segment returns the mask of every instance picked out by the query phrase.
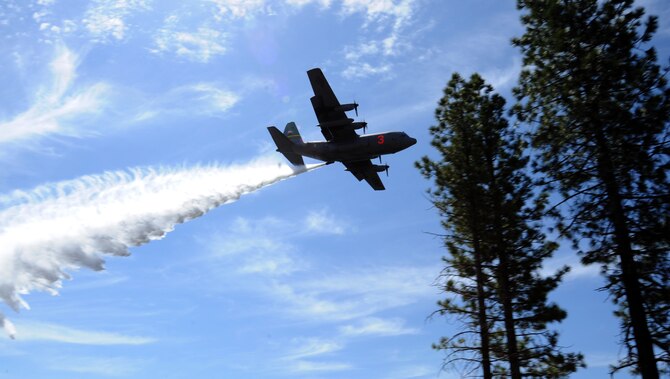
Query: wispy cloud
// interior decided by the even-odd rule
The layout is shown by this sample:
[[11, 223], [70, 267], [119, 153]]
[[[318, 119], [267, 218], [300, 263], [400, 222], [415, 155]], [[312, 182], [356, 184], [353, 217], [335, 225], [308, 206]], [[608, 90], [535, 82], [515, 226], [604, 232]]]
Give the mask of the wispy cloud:
[[599, 353], [589, 353], [585, 354], [585, 357], [588, 367], [609, 367], [616, 364], [619, 359], [616, 354], [610, 353]]
[[220, 112], [225, 112], [234, 106], [239, 100], [239, 96], [231, 91], [216, 87], [216, 86], [209, 83], [200, 83], [184, 88], [184, 91], [190, 91], [196, 94], [196, 99], [205, 105], [206, 108]]
[[346, 14], [361, 13], [365, 14], [369, 22], [391, 19], [394, 27], [401, 26], [407, 22], [413, 13], [413, 4], [416, 0], [379, 0], [375, 1], [363, 0], [342, 0], [342, 9]]
[[40, 40], [48, 44], [52, 44], [56, 41], [61, 40], [63, 36], [68, 35], [78, 30], [80, 28], [76, 20], [56, 17], [52, 8], [55, 2], [54, 0], [38, 0], [35, 4], [31, 4], [32, 14], [32, 18], [38, 26], [43, 38]]
[[286, 0], [287, 4], [294, 6], [300, 7], [304, 6], [308, 4], [315, 3], [319, 4], [320, 6], [324, 8], [328, 8], [332, 2], [332, 0]]
[[[329, 356], [340, 350], [344, 347], [342, 343], [334, 340], [330, 340], [315, 338], [297, 338], [292, 341], [293, 346], [289, 352], [278, 360], [278, 365], [280, 369], [292, 373], [330, 372], [348, 370], [352, 368], [351, 364], [340, 362], [324, 361], [322, 356]], [[322, 359], [316, 362], [316, 358]]]
[[387, 63], [384, 63], [377, 66], [373, 66], [366, 62], [355, 62], [348, 65], [342, 73], [342, 76], [348, 79], [357, 78], [363, 78], [371, 76], [389, 73], [391, 70], [391, 65]]
[[456, 378], [456, 376], [449, 375], [449, 373], [442, 373], [438, 368], [424, 365], [409, 365], [407, 366], [402, 366], [395, 369], [393, 374], [387, 377], [387, 379], [405, 379], [428, 378], [436, 378], [440, 373], [439, 378], [447, 377], [445, 378], [449, 379]]
[[352, 228], [328, 209], [309, 209], [304, 215], [298, 214], [289, 219], [283, 217], [239, 218], [224, 228], [225, 233], [203, 239], [211, 250], [212, 259], [217, 260], [217, 275], [222, 280], [230, 280], [231, 273], [255, 275], [253, 280], [231, 280], [236, 285], [242, 284], [262, 298], [258, 303], [275, 316], [318, 325], [332, 325], [327, 330], [335, 331], [332, 337], [295, 338], [282, 344], [283, 353], [270, 359], [275, 370], [292, 374], [328, 373], [355, 369], [354, 365], [339, 356], [353, 340], [406, 336], [419, 333], [418, 329], [407, 326], [403, 319], [374, 317], [381, 312], [428, 300], [434, 293], [433, 283], [435, 272], [433, 267], [412, 267], [404, 266], [348, 268], [332, 272], [322, 267], [312, 267], [315, 263], [304, 258], [298, 240], [316, 235], [341, 235]]
[[390, 267], [384, 267], [365, 270], [359, 270], [321, 277], [317, 280], [307, 280], [294, 282], [274, 283], [267, 291], [271, 292], [273, 298], [288, 305], [283, 307], [291, 316], [311, 320], [345, 321], [368, 316], [381, 311], [411, 304], [426, 296], [432, 295], [433, 290], [430, 285], [434, 277], [434, 268]]
[[83, 330], [55, 324], [35, 322], [22, 322], [17, 324], [16, 340], [21, 341], [47, 341], [85, 345], [142, 345], [157, 342], [154, 338], [124, 335], [116, 333]]
[[417, 334], [419, 330], [412, 328], [406, 328], [404, 320], [398, 318], [390, 319], [371, 318], [373, 317], [363, 319], [355, 325], [346, 325], [340, 328], [341, 333], [346, 336], [394, 336], [412, 334]]
[[[207, 244], [211, 254], [210, 258], [216, 261], [225, 263], [234, 268], [238, 274], [253, 274], [271, 276], [285, 275], [302, 270], [306, 267], [306, 263], [294, 258], [295, 246], [287, 241], [284, 234], [278, 231], [287, 231], [289, 224], [283, 220], [271, 217], [254, 220], [239, 217], [230, 226], [227, 233], [208, 237]], [[284, 237], [275, 237], [282, 234]]]
[[342, 362], [323, 362], [311, 361], [299, 360], [294, 362], [289, 366], [287, 368], [288, 372], [299, 373], [332, 372], [344, 371], [353, 369], [353, 366], [351, 364]]
[[345, 233], [347, 226], [345, 222], [335, 217], [326, 209], [322, 209], [317, 211], [310, 211], [307, 216], [304, 223], [305, 227], [304, 230], [309, 233], [328, 234], [332, 234], [341, 235]]
[[110, 376], [126, 376], [138, 371], [141, 367], [143, 362], [141, 360], [122, 357], [108, 357], [56, 356], [50, 358], [47, 365], [50, 369], [54, 370], [88, 374]]
[[93, 130], [84, 130], [80, 118], [85, 115], [90, 115], [100, 112], [105, 104], [103, 97], [108, 92], [108, 86], [103, 83], [97, 83], [79, 88], [74, 86], [78, 56], [66, 47], [61, 46], [56, 49], [56, 55], [50, 65], [52, 76], [52, 82], [50, 86], [41, 87], [37, 92], [32, 106], [27, 110], [17, 115], [10, 120], [0, 122], [0, 143], [19, 141], [50, 134], [59, 134], [77, 137], [88, 134], [93, 133]]
[[196, 62], [206, 63], [215, 56], [222, 55], [227, 52], [228, 34], [210, 27], [203, 26], [194, 31], [179, 30], [174, 26], [172, 22], [169, 22], [157, 32], [154, 38], [155, 47], [149, 51], [156, 53], [174, 52], [178, 56]]
[[257, 274], [269, 276], [287, 275], [306, 269], [309, 265], [305, 260], [297, 258], [295, 253], [299, 250], [290, 239], [308, 236], [333, 234], [342, 235], [347, 229], [348, 225], [325, 209], [309, 211], [301, 223], [275, 217], [267, 217], [256, 219], [251, 219], [239, 217], [230, 225], [226, 233], [208, 237], [207, 242], [208, 248], [211, 252], [211, 258], [229, 263], [233, 267], [237, 267], [237, 273], [248, 274]]
[[290, 352], [281, 359], [286, 360], [295, 360], [327, 354], [341, 350], [343, 348], [342, 344], [336, 341], [316, 338], [298, 338], [293, 341], [294, 346]]
[[364, 22], [361, 28], [366, 31], [364, 42], [359, 42], [356, 47], [347, 47], [345, 51], [349, 66], [344, 72], [346, 77], [362, 77], [389, 73], [392, 65], [383, 58], [399, 55], [407, 50], [410, 46], [403, 36], [404, 29], [410, 24], [415, 11], [416, 0], [383, 0], [379, 1], [353, 0], [334, 1], [330, 0], [290, 0], [283, 3], [269, 2], [265, 0], [242, 1], [238, 0], [205, 0], [212, 7], [204, 7], [207, 13], [196, 12], [200, 17], [190, 13], [174, 12], [164, 19], [163, 26], [153, 34], [154, 46], [151, 51], [158, 54], [169, 53], [188, 60], [205, 63], [216, 57], [228, 53], [230, 42], [240, 30], [252, 20], [258, 17], [267, 17], [279, 14], [300, 17], [299, 10], [310, 4], [317, 4], [324, 8], [329, 8], [334, 4], [339, 4], [339, 14], [343, 17], [350, 17], [354, 15], [363, 15]]
[[541, 275], [548, 276], [555, 274], [560, 269], [565, 266], [570, 267], [570, 270], [563, 279], [566, 281], [570, 281], [595, 278], [599, 277], [600, 273], [600, 268], [597, 264], [588, 265], [584, 265], [579, 261], [579, 257], [574, 253], [569, 251], [565, 252], [559, 252], [559, 254], [544, 262], [543, 266], [540, 272]]
[[215, 6], [215, 17], [219, 20], [226, 18], [245, 18], [250, 17], [257, 13], [266, 9], [265, 0], [207, 0]]
[[129, 279], [127, 276], [107, 275], [101, 275], [100, 279], [99, 277], [94, 277], [90, 279], [91, 280], [74, 282], [70, 284], [69, 289], [70, 291], [98, 289], [106, 287], [114, 286], [127, 281]]
[[[423, 301], [434, 294], [433, 282], [435, 274], [434, 267], [373, 267], [319, 272], [318, 279], [306, 269], [314, 265], [300, 251], [297, 240], [315, 235], [344, 233], [349, 227], [335, 216], [324, 210], [313, 210], [293, 221], [274, 217], [255, 219], [239, 218], [231, 225], [226, 228], [227, 232], [204, 239], [210, 251], [215, 276], [227, 281], [233, 274], [258, 275], [250, 289], [275, 304], [277, 311], [284, 317], [314, 322], [352, 322], [343, 332], [353, 335], [399, 335], [412, 333], [416, 331], [403, 326], [402, 321], [397, 319], [385, 320], [372, 318], [355, 322], [355, 320], [368, 317], [382, 311]], [[339, 230], [338, 225], [345, 229]]]
[[131, 122], [143, 122], [161, 116], [189, 115], [187, 116], [191, 117], [195, 114], [202, 116], [213, 117], [218, 117], [223, 115], [230, 111], [243, 97], [240, 93], [233, 91], [218, 83], [208, 82], [201, 82], [177, 87], [168, 91], [161, 96], [156, 96], [150, 99], [138, 100], [141, 104], [135, 111], [135, 115]]
[[148, 0], [95, 0], [91, 4], [86, 12], [82, 22], [95, 41], [102, 42], [109, 40], [122, 40], [126, 37], [127, 29], [126, 19], [130, 16], [137, 12], [149, 9]]
[[[394, 57], [411, 50], [411, 45], [407, 40], [404, 31], [410, 23], [415, 10], [415, 0], [383, 1], [343, 0], [342, 10], [345, 15], [349, 15], [360, 12], [366, 16], [366, 22], [362, 28], [367, 29], [370, 24], [377, 25], [373, 32], [364, 33], [365, 39], [357, 44], [346, 46], [344, 52], [347, 65], [342, 74], [346, 79], [363, 78], [371, 76], [389, 75], [393, 67], [390, 58]], [[379, 29], [383, 35], [379, 36]]]
[[518, 57], [514, 57], [510, 63], [505, 67], [498, 67], [492, 68], [483, 72], [482, 75], [494, 88], [497, 92], [509, 90], [516, 82], [519, 77], [522, 65], [521, 61]]

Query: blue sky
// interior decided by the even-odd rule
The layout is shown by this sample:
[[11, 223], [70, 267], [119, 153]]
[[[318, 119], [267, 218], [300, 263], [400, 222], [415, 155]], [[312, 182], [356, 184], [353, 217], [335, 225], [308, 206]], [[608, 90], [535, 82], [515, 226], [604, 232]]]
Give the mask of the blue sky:
[[[390, 0], [194, 1], [107, 0], [91, 1], [37, 0], [0, 3], [0, 78], [0, 276], [0, 292], [5, 298], [0, 310], [16, 327], [16, 339], [0, 338], [0, 378], [32, 377], [223, 378], [459, 378], [458, 371], [440, 372], [443, 355], [429, 345], [458, 330], [458, 321], [429, 317], [441, 296], [433, 284], [440, 271], [441, 243], [429, 233], [440, 233], [439, 219], [426, 197], [427, 183], [412, 164], [431, 151], [428, 132], [442, 88], [454, 70], [464, 75], [477, 71], [508, 97], [522, 60], [508, 40], [523, 33], [513, 1]], [[391, 167], [384, 192], [375, 192], [335, 164], [298, 175], [232, 200], [245, 191], [238, 183], [277, 177], [284, 172], [265, 127], [296, 121], [305, 139], [322, 139], [308, 98], [312, 95], [305, 70], [321, 66], [341, 102], [356, 100], [370, 132], [402, 130], [420, 141], [414, 147], [384, 159]], [[584, 352], [589, 368], [575, 373], [574, 378], [604, 377], [620, 351], [616, 343], [618, 330], [606, 293], [594, 291], [603, 283], [595, 267], [582, 268], [569, 248], [563, 247], [545, 269], [571, 263], [573, 270], [551, 298], [568, 310], [569, 318], [557, 327], [568, 350]], [[130, 247], [130, 257], [105, 256], [105, 270], [87, 269], [101, 265], [92, 240], [79, 238], [84, 227]], [[661, 0], [648, 0], [641, 3], [662, 19], [655, 42], [664, 63], [670, 50], [670, 7]], [[174, 228], [184, 199], [196, 196], [225, 204]], [[131, 238], [142, 227], [162, 231], [147, 244]], [[94, 204], [107, 216], [102, 221], [79, 203]], [[188, 219], [212, 205], [190, 204]], [[20, 238], [8, 236], [14, 225], [25, 225]], [[18, 291], [29, 309], [8, 294]]]

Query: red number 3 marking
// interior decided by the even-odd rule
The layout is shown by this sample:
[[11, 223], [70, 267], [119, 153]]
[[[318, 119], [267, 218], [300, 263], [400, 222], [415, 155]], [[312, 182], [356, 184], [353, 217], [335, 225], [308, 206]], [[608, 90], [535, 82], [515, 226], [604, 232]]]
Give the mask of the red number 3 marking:
[[381, 135], [377, 136], [377, 143], [381, 145], [385, 143], [384, 135]]

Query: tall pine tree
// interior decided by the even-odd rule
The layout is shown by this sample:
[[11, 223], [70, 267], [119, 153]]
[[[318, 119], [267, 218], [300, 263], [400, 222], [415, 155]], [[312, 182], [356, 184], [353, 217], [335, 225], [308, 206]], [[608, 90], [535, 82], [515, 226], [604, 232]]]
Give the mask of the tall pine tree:
[[519, 87], [515, 89], [519, 102], [515, 108], [517, 116], [533, 125], [532, 143], [539, 151], [536, 169], [546, 175], [548, 186], [559, 190], [569, 207], [561, 212], [560, 230], [575, 241], [575, 247], [585, 246], [580, 239], [586, 239], [589, 245], [582, 251], [584, 263], [597, 263], [602, 266], [621, 321], [623, 345], [627, 347], [627, 354], [618, 367], [632, 366], [645, 378], [659, 378], [658, 362], [662, 362], [661, 370], [667, 370], [670, 353], [670, 257], [670, 189], [668, 184], [670, 95], [663, 72], [658, 64], [655, 49], [647, 46], [657, 28], [657, 19], [649, 16], [643, 24], [644, 10], [632, 8], [633, 0], [518, 0], [518, 7], [523, 11], [522, 22], [526, 27], [525, 34], [513, 42], [522, 50], [525, 66], [521, 74]]
[[523, 155], [524, 143], [510, 127], [504, 116], [505, 101], [476, 73], [468, 82], [455, 73], [447, 86], [435, 114], [440, 124], [429, 129], [433, 137], [432, 145], [442, 154], [438, 162], [425, 157], [416, 165], [427, 178], [435, 180], [436, 188], [430, 192], [433, 202], [443, 217], [443, 226], [446, 230], [445, 243], [451, 254], [445, 258], [447, 279], [443, 288], [451, 297], [440, 303], [440, 313], [458, 316], [465, 321], [465, 330], [454, 337], [443, 338], [436, 348], [448, 350], [448, 358], [479, 362], [483, 377], [524, 377], [561, 378], [576, 370], [582, 363], [582, 355], [560, 352], [557, 333], [547, 329], [547, 324], [561, 321], [567, 314], [555, 304], [547, 302], [548, 293], [556, 287], [567, 269], [563, 269], [548, 278], [538, 274], [544, 259], [549, 258], [557, 246], [546, 241], [540, 225], [545, 197], [535, 197], [531, 180], [524, 172], [528, 160]]

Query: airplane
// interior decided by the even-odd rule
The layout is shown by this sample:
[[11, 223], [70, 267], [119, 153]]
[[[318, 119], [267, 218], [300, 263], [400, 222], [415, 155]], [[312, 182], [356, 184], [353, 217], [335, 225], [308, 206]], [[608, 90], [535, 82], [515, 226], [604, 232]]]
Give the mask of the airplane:
[[[336, 161], [340, 162], [360, 181], [365, 180], [375, 190], [385, 190], [378, 173], [384, 171], [388, 174], [389, 165], [381, 164], [381, 155], [393, 154], [414, 145], [417, 141], [403, 132], [389, 132], [359, 135], [355, 131], [362, 128], [364, 133], [368, 123], [362, 121], [355, 121], [344, 113], [354, 110], [358, 116], [358, 106], [356, 102], [345, 104], [340, 104], [324, 75], [319, 67], [306, 71], [315, 95], [310, 99], [323, 135], [327, 141], [304, 142], [295, 123], [289, 122], [282, 133], [274, 126], [267, 127], [277, 147], [277, 151], [283, 154], [292, 165], [299, 166], [305, 166], [303, 156], [323, 161], [330, 164]], [[376, 158], [380, 159], [380, 165], [373, 164], [371, 160]]]

